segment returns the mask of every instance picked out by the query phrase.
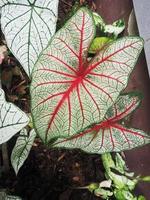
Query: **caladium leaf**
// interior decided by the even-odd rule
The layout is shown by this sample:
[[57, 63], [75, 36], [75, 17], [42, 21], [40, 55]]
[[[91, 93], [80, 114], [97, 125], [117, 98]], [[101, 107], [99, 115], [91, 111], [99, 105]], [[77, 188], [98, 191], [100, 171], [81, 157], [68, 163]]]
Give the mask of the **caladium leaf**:
[[29, 120], [28, 116], [22, 111], [17, 107], [11, 103], [7, 103], [5, 100], [4, 92], [1, 88], [0, 91], [0, 144], [1, 144], [8, 141], [8, 140], [18, 132], [24, 127], [28, 124]]
[[110, 108], [107, 113], [104, 122], [100, 123], [99, 125], [97, 124], [81, 133], [71, 137], [67, 139], [58, 139], [57, 143], [54, 145], [58, 147], [75, 148], [79, 148], [87, 152], [92, 153], [118, 152], [121, 151], [134, 148], [138, 146], [143, 145], [147, 143], [150, 143], [150, 137], [140, 130], [132, 128], [128, 128], [123, 125], [122, 125], [120, 121], [122, 120], [134, 110], [138, 106], [140, 101], [138, 97], [139, 96], [133, 96], [130, 94], [126, 95], [123, 95], [118, 98], [117, 103]]
[[58, 4], [58, 0], [42, 0], [44, 1], [38, 0], [2, 0], [0, 4], [1, 8], [1, 27], [6, 39], [8, 46], [14, 55], [19, 61], [28, 75], [31, 75], [32, 70], [34, 65], [38, 58], [42, 50], [47, 46], [49, 41], [55, 32], [57, 17]]
[[106, 25], [103, 19], [98, 13], [94, 12], [93, 13], [93, 18], [96, 26], [100, 26], [101, 28], [102, 30], [105, 25]]
[[127, 37], [117, 40], [109, 45], [101, 51], [90, 61], [88, 61], [87, 56], [88, 49], [95, 35], [95, 25], [92, 16], [87, 9], [81, 8], [66, 24], [63, 28], [56, 33], [47, 49], [43, 51], [33, 71], [32, 77], [31, 90], [32, 112], [35, 128], [44, 142], [48, 143], [51, 139], [63, 136], [67, 137], [73, 135], [91, 125], [102, 121], [108, 109], [115, 101], [122, 90], [127, 86], [128, 78], [143, 47], [143, 39], [132, 37]]
[[120, 19], [116, 21], [111, 25], [105, 25], [104, 28], [104, 33], [106, 33], [113, 34], [114, 38], [117, 38], [120, 33], [122, 33], [125, 28], [125, 22], [122, 20]]
[[6, 191], [5, 193], [5, 188], [3, 192], [3, 188], [1, 192], [0, 190], [0, 199], [3, 200], [21, 200], [23, 199], [17, 196], [7, 195]]
[[22, 165], [23, 165], [29, 154], [34, 141], [36, 136], [36, 133], [34, 129], [31, 130], [29, 134], [29, 137], [26, 129], [22, 129], [14, 147], [11, 155], [11, 162], [16, 174], [17, 174]]

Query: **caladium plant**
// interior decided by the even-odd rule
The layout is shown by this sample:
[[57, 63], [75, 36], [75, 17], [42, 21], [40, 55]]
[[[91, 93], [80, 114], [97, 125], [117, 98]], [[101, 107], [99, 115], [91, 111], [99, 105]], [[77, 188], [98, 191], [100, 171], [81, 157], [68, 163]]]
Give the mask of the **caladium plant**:
[[[116, 123], [113, 128], [108, 130], [106, 134], [101, 129], [99, 134], [84, 134], [91, 126], [99, 133], [99, 127], [101, 123], [109, 129], [109, 125], [104, 118], [108, 109], [112, 114], [111, 118], [115, 117], [124, 110], [127, 115], [126, 107], [127, 105], [126, 99], [131, 101], [131, 105], [137, 98], [122, 97], [118, 101], [123, 106], [121, 110], [116, 110], [116, 115], [111, 112], [114, 112], [113, 107], [118, 97], [127, 85], [129, 76], [133, 69], [140, 53], [143, 47], [143, 39], [136, 37], [124, 37], [108, 44], [98, 52], [94, 58], [88, 59], [88, 50], [95, 35], [95, 26], [92, 15], [86, 8], [81, 8], [66, 24], [66, 25], [55, 34], [48, 47], [43, 51], [34, 68], [32, 76], [31, 91], [31, 97], [32, 101], [31, 105], [33, 118], [35, 127], [40, 137], [45, 143], [49, 143], [59, 138], [65, 138], [65, 142], [60, 142], [61, 139], [58, 140], [57, 146], [64, 146], [80, 148], [92, 153], [103, 153], [107, 151], [117, 151], [135, 147], [143, 143], [147, 139], [143, 139], [145, 135], [143, 132], [133, 133], [138, 130], [130, 130], [128, 134], [125, 127], [120, 131], [122, 126]], [[131, 112], [138, 102], [128, 111]], [[92, 146], [91, 140], [97, 147]], [[78, 137], [83, 135], [86, 137]], [[89, 145], [89, 149], [85, 147]]]
[[1, 18], [1, 27], [6, 39], [8, 46], [15, 57], [19, 60], [23, 67], [26, 73], [30, 76], [35, 63], [37, 60], [41, 52], [47, 45], [50, 39], [55, 32], [57, 19], [58, 8], [58, 4], [59, 0], [42, 0], [44, 1], [38, 0], [0, 0]]
[[[1, 24], [1, 28], [3, 32], [8, 46], [15, 57], [19, 60], [28, 76], [30, 77], [33, 67], [39, 56], [41, 52], [47, 45], [49, 41], [55, 32], [57, 19], [58, 9], [58, 4], [59, 0], [53, 0], [55, 1], [47, 0], [23, 0], [0, 0]], [[5, 102], [4, 93], [0, 91], [0, 105], [1, 109], [0, 120], [0, 144], [1, 144], [7, 141], [19, 131], [23, 128], [28, 124], [29, 120], [28, 116], [18, 108], [12, 104]], [[17, 145], [19, 142], [19, 148], [15, 145], [12, 156], [14, 160], [12, 163], [14, 168], [17, 174], [19, 169], [27, 157], [30, 150], [28, 143], [30, 141], [30, 147], [32, 146], [31, 141], [35, 135], [35, 131], [31, 131], [32, 135], [28, 138], [24, 136], [22, 139], [18, 138]], [[24, 149], [21, 155], [20, 151], [23, 147]], [[1, 62], [4, 57], [5, 56], [1, 56]], [[24, 151], [27, 149], [29, 151]]]

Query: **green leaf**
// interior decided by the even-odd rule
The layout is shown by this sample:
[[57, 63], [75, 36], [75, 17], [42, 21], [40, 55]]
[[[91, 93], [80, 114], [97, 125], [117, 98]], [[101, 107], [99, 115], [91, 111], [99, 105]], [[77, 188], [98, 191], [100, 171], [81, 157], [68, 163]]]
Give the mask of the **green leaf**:
[[122, 157], [119, 153], [116, 153], [115, 160], [116, 161], [115, 164], [115, 168], [113, 168], [122, 174], [126, 175], [125, 176], [133, 178], [134, 176], [134, 172], [129, 172], [125, 162]]
[[131, 180], [127, 177], [125, 176], [116, 174], [110, 171], [111, 172], [108, 172], [109, 177], [113, 182], [115, 185], [115, 187], [119, 189], [120, 190], [124, 189], [126, 190], [130, 190], [132, 191], [135, 187], [138, 181], [138, 180], [135, 179]]
[[29, 120], [28, 116], [22, 111], [17, 107], [14, 104], [6, 102], [4, 92], [1, 88], [0, 90], [0, 144], [7, 142], [7, 141], [23, 128], [28, 124]]
[[120, 19], [116, 21], [111, 25], [106, 25], [104, 28], [104, 33], [106, 33], [113, 34], [115, 37], [116, 39], [117, 37], [125, 28], [125, 22], [122, 20]]
[[100, 50], [107, 44], [108, 44], [108, 42], [114, 41], [110, 38], [106, 37], [98, 37], [94, 39], [89, 49], [89, 53], [95, 54], [96, 53]]
[[115, 158], [115, 162], [116, 160], [115, 165], [115, 169], [119, 172], [123, 174], [124, 174], [126, 169], [127, 169], [125, 162], [122, 157], [119, 153], [116, 153]]
[[134, 196], [132, 195], [130, 191], [122, 190], [115, 190], [114, 192], [116, 199], [117, 200], [136, 200]]
[[87, 187], [87, 188], [89, 191], [93, 193], [93, 191], [99, 187], [99, 184], [97, 183], [92, 183], [88, 186]]
[[112, 23], [114, 24], [106, 24], [103, 19], [100, 15], [94, 12], [93, 11], [93, 15], [94, 21], [96, 26], [99, 26], [101, 31], [104, 33], [108, 34], [114, 37], [115, 38], [117, 38], [120, 33], [122, 33], [125, 28], [125, 24], [124, 20], [120, 19], [114, 22]]
[[116, 165], [115, 167], [115, 163], [113, 159], [112, 158], [111, 154], [109, 153], [105, 153], [101, 155], [102, 161], [103, 161], [103, 165], [105, 169], [106, 173], [109, 173], [110, 170], [111, 172], [111, 168], [115, 169]]
[[26, 129], [22, 129], [14, 147], [11, 155], [11, 162], [16, 174], [18, 174], [18, 172], [22, 165], [23, 165], [29, 154], [34, 141], [36, 136], [36, 133], [34, 129], [31, 130], [29, 134], [29, 137]]
[[96, 26], [100, 25], [101, 28], [105, 26], [105, 23], [103, 19], [100, 15], [95, 12], [93, 12], [93, 16], [94, 20]]
[[142, 177], [139, 179], [145, 182], [150, 182], [150, 176], [144, 176], [146, 177]]
[[30, 76], [35, 63], [43, 49], [47, 46], [49, 41], [55, 32], [57, 17], [58, 4], [58, 0], [53, 1], [49, 0], [21, 0], [5, 0], [0, 2], [1, 10], [1, 27], [6, 39], [8, 46], [14, 55], [19, 61], [22, 65], [27, 74]]
[[138, 200], [145, 200], [147, 199], [143, 196], [141, 194], [138, 198]]
[[[92, 16], [87, 9], [81, 8], [66, 24], [63, 28], [58, 31], [52, 39], [50, 45], [42, 53], [33, 71], [30, 94], [31, 92], [31, 104], [34, 123], [35, 128], [41, 138], [45, 143], [49, 143], [53, 138], [75, 136], [76, 133], [80, 132], [93, 124], [98, 123], [102, 121], [108, 109], [116, 100], [120, 93], [127, 85], [129, 76], [132, 71], [140, 53], [143, 47], [143, 40], [135, 37], [128, 37], [122, 38], [110, 44], [96, 55], [91, 61], [87, 61], [87, 55], [89, 47], [95, 35], [95, 27]], [[108, 144], [108, 151], [113, 148]], [[102, 151], [106, 150], [104, 147]]]
[[108, 109], [105, 119], [102, 123], [98, 124], [95, 125], [80, 133], [68, 138], [62, 139], [58, 139], [54, 145], [54, 146], [58, 147], [73, 148], [79, 148], [89, 153], [100, 153], [100, 154], [108, 152], [117, 152], [125, 150], [134, 148], [145, 144], [150, 143], [150, 137], [142, 131], [137, 129], [132, 128], [128, 128], [123, 125], [121, 123], [123, 119], [131, 113], [139, 106], [140, 100], [138, 96], [137, 95], [133, 96], [133, 94], [127, 94], [129, 95], [124, 95], [120, 96], [114, 105]]

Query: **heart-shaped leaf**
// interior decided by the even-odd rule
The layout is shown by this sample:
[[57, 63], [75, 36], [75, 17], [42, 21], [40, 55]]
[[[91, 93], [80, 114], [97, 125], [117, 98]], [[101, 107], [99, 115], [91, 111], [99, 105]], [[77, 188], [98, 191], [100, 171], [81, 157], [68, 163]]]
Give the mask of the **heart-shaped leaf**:
[[34, 141], [36, 136], [36, 133], [34, 129], [31, 130], [29, 134], [29, 137], [26, 129], [22, 129], [20, 133], [20, 135], [17, 140], [11, 155], [11, 162], [16, 174], [18, 174], [18, 172], [22, 165], [23, 165], [29, 154]]
[[23, 0], [25, 1], [19, 0], [5, 0], [0, 3], [1, 9], [1, 27], [6, 39], [8, 46], [14, 55], [19, 61], [28, 75], [31, 75], [32, 70], [34, 65], [38, 58], [42, 50], [47, 46], [50, 39], [55, 32], [57, 17], [58, 4], [58, 0]]
[[131, 94], [127, 94], [129, 95], [123, 95], [119, 97], [115, 105], [114, 105], [110, 108], [109, 109], [106, 115], [104, 122], [97, 124], [81, 133], [67, 139], [58, 139], [57, 143], [53, 146], [71, 148], [79, 148], [87, 152], [92, 153], [99, 153], [101, 154], [107, 152], [117, 152], [129, 149], [135, 148], [135, 147], [143, 145], [147, 143], [150, 143], [150, 137], [140, 130], [132, 128], [128, 128], [123, 125], [122, 125], [120, 121], [122, 120], [139, 106], [140, 100], [138, 96], [134, 96]]
[[115, 101], [122, 90], [127, 86], [128, 78], [132, 70], [143, 47], [143, 39], [132, 37], [126, 37], [109, 44], [102, 50], [90, 61], [88, 61], [87, 56], [88, 49], [95, 35], [95, 25], [92, 16], [87, 9], [82, 8], [71, 18], [63, 28], [56, 33], [47, 49], [43, 51], [33, 71], [33, 76], [31, 86], [32, 111], [35, 127], [42, 140], [47, 143], [52, 139], [62, 136], [71, 136], [91, 125], [102, 121], [108, 109]]
[[5, 101], [4, 92], [1, 88], [0, 91], [0, 144], [1, 144], [8, 141], [8, 140], [18, 132], [24, 127], [28, 124], [29, 120], [28, 116], [26, 114], [13, 104], [12, 103], [8, 103]]

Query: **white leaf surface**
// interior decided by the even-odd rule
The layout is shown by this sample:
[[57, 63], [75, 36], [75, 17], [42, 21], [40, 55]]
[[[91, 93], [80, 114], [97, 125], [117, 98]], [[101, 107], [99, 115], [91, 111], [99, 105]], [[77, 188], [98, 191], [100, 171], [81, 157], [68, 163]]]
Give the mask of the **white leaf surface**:
[[17, 174], [22, 165], [23, 165], [29, 154], [35, 138], [36, 137], [36, 133], [34, 129], [31, 130], [29, 134], [29, 136], [26, 129], [22, 129], [20, 133], [20, 135], [17, 140], [11, 155], [11, 162], [16, 174]]
[[37, 60], [42, 50], [47, 46], [49, 41], [55, 32], [57, 18], [58, 2], [60, 0], [1, 0], [0, 4], [1, 8], [1, 27], [6, 39], [8, 46], [14, 55], [19, 61], [22, 65], [27, 74], [30, 76], [35, 63]]
[[5, 193], [5, 188], [3, 192], [3, 188], [2, 191], [0, 193], [0, 200], [22, 200], [20, 197], [11, 195], [7, 195], [6, 191]]
[[21, 200], [23, 199], [17, 196], [7, 195], [5, 200]]
[[0, 90], [0, 144], [6, 142], [19, 131], [27, 125], [29, 121], [29, 119], [27, 115], [17, 107], [14, 104], [6, 102], [4, 94], [4, 92], [1, 88]]

